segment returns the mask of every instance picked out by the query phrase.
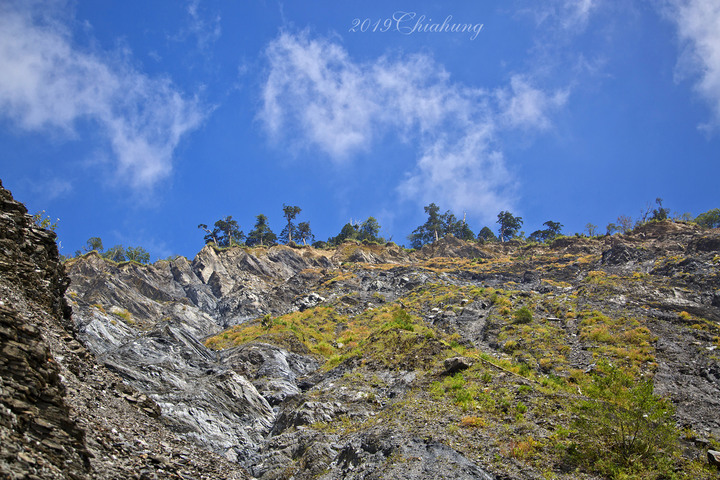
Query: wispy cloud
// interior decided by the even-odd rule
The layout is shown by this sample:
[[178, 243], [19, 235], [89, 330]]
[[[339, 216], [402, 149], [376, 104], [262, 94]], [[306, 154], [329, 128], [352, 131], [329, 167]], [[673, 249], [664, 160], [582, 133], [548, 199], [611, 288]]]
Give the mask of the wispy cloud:
[[501, 110], [500, 114], [502, 121], [511, 127], [529, 128], [543, 130], [550, 128], [551, 124], [548, 114], [564, 105], [569, 95], [568, 90], [561, 90], [551, 93], [547, 93], [533, 86], [527, 78], [521, 75], [514, 75], [510, 82], [510, 87], [497, 90], [496, 94]]
[[525, 11], [531, 13], [537, 24], [556, 29], [564, 30], [570, 32], [578, 32], [584, 30], [587, 25], [592, 12], [597, 7], [601, 0], [550, 0], [543, 2], [533, 2], [532, 7]]
[[0, 115], [10, 118], [18, 128], [30, 131], [52, 130], [76, 138], [82, 135], [76, 128], [78, 120], [93, 120], [111, 147], [120, 177], [127, 183], [138, 189], [151, 188], [171, 172], [173, 152], [184, 135], [199, 126], [204, 115], [197, 99], [185, 97], [168, 79], [148, 77], [114, 56], [85, 52], [74, 46], [70, 35], [64, 25], [49, 21], [40, 14], [40, 10], [57, 8], [56, 2], [32, 2], [30, 7], [11, 2], [0, 7]]
[[720, 127], [720, 4], [715, 0], [670, 0], [670, 7], [666, 12], [671, 19], [677, 24], [678, 34], [685, 48], [679, 67], [679, 72], [682, 76], [699, 78], [695, 85], [697, 91], [709, 104], [714, 116], [713, 120], [704, 127], [713, 128]]
[[54, 178], [46, 181], [40, 181], [36, 186], [35, 191], [36, 195], [50, 200], [63, 197], [72, 192], [73, 188], [71, 182], [65, 179], [58, 178]]
[[218, 14], [208, 19], [199, 12], [200, 0], [191, 0], [188, 5], [187, 12], [190, 17], [189, 32], [197, 38], [197, 46], [200, 51], [204, 51], [216, 41], [220, 38], [222, 32], [221, 25], [221, 16]]
[[382, 57], [366, 63], [353, 61], [343, 47], [328, 39], [310, 38], [306, 32], [297, 34], [283, 32], [267, 48], [269, 69], [263, 92], [263, 104], [259, 115], [273, 140], [302, 149], [317, 148], [335, 162], [346, 162], [359, 152], [370, 151], [381, 139], [396, 138], [416, 148], [417, 163], [399, 182], [398, 191], [402, 197], [425, 203], [432, 201], [487, 218], [512, 205], [516, 182], [506, 166], [499, 139], [503, 130], [518, 128], [548, 129], [551, 125], [548, 112], [562, 105], [567, 97], [567, 92], [546, 92], [532, 85], [531, 79], [523, 76], [513, 77], [508, 87], [492, 90], [479, 89], [452, 82], [447, 71], [431, 57], [421, 54], [400, 58]]
[[572, 29], [581, 29], [586, 26], [592, 10], [597, 6], [598, 0], [564, 0], [561, 6], [561, 23], [565, 28]]

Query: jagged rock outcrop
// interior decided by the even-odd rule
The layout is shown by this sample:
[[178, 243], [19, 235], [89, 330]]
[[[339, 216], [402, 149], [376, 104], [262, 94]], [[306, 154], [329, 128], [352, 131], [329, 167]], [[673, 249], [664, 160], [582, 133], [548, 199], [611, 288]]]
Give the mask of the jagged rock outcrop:
[[[280, 363], [271, 376], [264, 375], [256, 383], [267, 394], [263, 397], [247, 378], [235, 372], [248, 370], [245, 365], [238, 365], [235, 357], [223, 358], [203, 345], [200, 340], [229, 326], [265, 312], [283, 312], [317, 303], [317, 298], [297, 299], [294, 291], [285, 284], [288, 278], [308, 268], [325, 268], [331, 264], [327, 258], [311, 250], [280, 247], [257, 250], [257, 256], [238, 248], [218, 253], [207, 245], [191, 263], [182, 258], [145, 267], [130, 263], [114, 265], [93, 252], [81, 259], [69, 262], [70, 275], [75, 281], [68, 297], [74, 305], [78, 335], [108, 368], [122, 376], [126, 382], [143, 392], [155, 401], [175, 430], [188, 439], [204, 445], [234, 461], [244, 457], [247, 450], [261, 444], [273, 424], [274, 414], [269, 402], [298, 393], [297, 387], [288, 381], [296, 378], [291, 370], [282, 371]], [[317, 360], [305, 359], [294, 363], [308, 363], [317, 369]], [[289, 352], [281, 352], [272, 359], [288, 356]]]

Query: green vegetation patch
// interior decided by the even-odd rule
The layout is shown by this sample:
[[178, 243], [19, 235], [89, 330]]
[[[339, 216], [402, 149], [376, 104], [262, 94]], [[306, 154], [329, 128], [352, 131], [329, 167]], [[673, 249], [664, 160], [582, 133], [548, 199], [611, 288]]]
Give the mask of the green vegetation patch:
[[210, 348], [219, 349], [229, 348], [253, 341], [262, 341], [276, 344], [300, 353], [312, 353], [327, 360], [325, 368], [330, 368], [353, 356], [361, 357], [365, 362], [377, 362], [388, 368], [428, 368], [450, 348], [436, 339], [435, 331], [426, 326], [420, 319], [396, 304], [389, 304], [377, 309], [370, 309], [354, 317], [339, 314], [333, 307], [321, 306], [299, 312], [294, 312], [274, 318], [269, 315], [231, 328], [206, 340], [205, 345]]
[[643, 325], [641, 321], [635, 318], [622, 316], [613, 318], [594, 310], [580, 312], [580, 338], [590, 345], [590, 349], [596, 357], [613, 361], [617, 364], [639, 372], [642, 367], [655, 367], [654, 358], [654, 349], [652, 344], [656, 339], [647, 327]]

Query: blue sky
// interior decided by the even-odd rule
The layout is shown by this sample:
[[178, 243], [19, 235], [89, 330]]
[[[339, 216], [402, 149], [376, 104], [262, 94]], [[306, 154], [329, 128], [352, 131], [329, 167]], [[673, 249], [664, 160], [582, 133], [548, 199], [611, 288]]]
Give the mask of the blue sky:
[[203, 234], [196, 226], [232, 214], [247, 234], [257, 214], [264, 213], [277, 234], [283, 227], [282, 204], [301, 206], [297, 221], [309, 221], [318, 241], [337, 234], [345, 223], [377, 217], [384, 235], [403, 245], [409, 232], [426, 220], [422, 207], [432, 202], [466, 220], [476, 233], [486, 224], [495, 230], [498, 211], [508, 210], [522, 217], [528, 234], [550, 219], [564, 224], [564, 233], [582, 232], [589, 221], [603, 229], [620, 215], [635, 217], [658, 196], [672, 212], [698, 214], [719, 206], [720, 150], [720, 4], [715, 0], [602, 0], [364, 1], [97, 1], [33, 0], [0, 2], [0, 179], [33, 213], [42, 210], [57, 219], [61, 252], [69, 256], [91, 237], [100, 235], [105, 245], [144, 246], [156, 259], [175, 254], [192, 256], [202, 247]]

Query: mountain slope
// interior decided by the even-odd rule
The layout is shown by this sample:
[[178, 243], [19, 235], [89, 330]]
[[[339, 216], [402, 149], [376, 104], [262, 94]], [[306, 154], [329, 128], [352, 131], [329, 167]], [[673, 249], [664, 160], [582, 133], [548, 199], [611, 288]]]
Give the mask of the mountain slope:
[[332, 251], [284, 247], [217, 250], [207, 245], [192, 262], [183, 258], [142, 266], [131, 263], [116, 265], [92, 253], [66, 264], [72, 282], [68, 294], [79, 336], [103, 363], [160, 405], [165, 421], [179, 434], [241, 463], [257, 478], [407, 478], [408, 471], [418, 478], [541, 478], [591, 478], [608, 470], [601, 463], [577, 452], [581, 436], [574, 422], [595, 381], [613, 364], [637, 379], [652, 378], [656, 394], [669, 397], [676, 409], [674, 420], [685, 457], [673, 457], [671, 446], [656, 444], [640, 469], [651, 473], [680, 469], [698, 477], [714, 475], [698, 460], [719, 436], [720, 372], [717, 355], [720, 314], [720, 233], [681, 223], [650, 223], [627, 235], [595, 238], [560, 238], [548, 245], [515, 243], [475, 245], [449, 237], [413, 253], [392, 245], [345, 244]]

